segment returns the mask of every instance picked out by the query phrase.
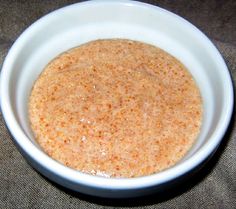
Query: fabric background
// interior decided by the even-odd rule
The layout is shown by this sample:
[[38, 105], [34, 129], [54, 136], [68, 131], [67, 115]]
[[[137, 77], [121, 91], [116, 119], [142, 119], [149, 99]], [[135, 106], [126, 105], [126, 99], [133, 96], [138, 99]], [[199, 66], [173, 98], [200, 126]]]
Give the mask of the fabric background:
[[[179, 208], [193, 208], [231, 209], [236, 208], [236, 137], [235, 114], [234, 114], [229, 128], [222, 143], [213, 158], [198, 172], [189, 180], [185, 182], [179, 187], [173, 189], [160, 195], [154, 194], [150, 196], [141, 198], [126, 200], [113, 200], [96, 198], [69, 191], [53, 183], [45, 178], [36, 171], [28, 164], [15, 147], [5, 126], [0, 113], [0, 209], [9, 209], [58, 208], [92, 208], [96, 209], [101, 208]], [[165, 8], [184, 17], [202, 30], [214, 43], [222, 54], [228, 66], [234, 81], [236, 80], [236, 1], [232, 0], [163, 0], [159, 1], [144, 1]], [[25, 29], [36, 20], [49, 12], [61, 7], [79, 1], [55, 0], [33, 0], [29, 1], [25, 0], [0, 0], [0, 66], [2, 65], [4, 58], [12, 44], [21, 33]]]

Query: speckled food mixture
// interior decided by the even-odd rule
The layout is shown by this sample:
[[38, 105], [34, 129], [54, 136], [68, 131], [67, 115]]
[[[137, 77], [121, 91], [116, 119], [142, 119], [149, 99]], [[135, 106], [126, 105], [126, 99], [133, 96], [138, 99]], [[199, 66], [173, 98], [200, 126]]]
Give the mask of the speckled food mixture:
[[174, 165], [186, 154], [193, 144], [199, 132], [202, 118], [202, 103], [199, 91], [191, 75], [179, 61], [159, 48], [139, 42], [119, 39], [93, 41], [73, 49], [62, 54], [49, 63], [36, 82], [32, 90], [29, 103], [29, 115], [33, 131], [38, 142], [46, 153], [56, 160], [70, 167], [86, 173], [108, 177], [134, 177], [152, 174]]

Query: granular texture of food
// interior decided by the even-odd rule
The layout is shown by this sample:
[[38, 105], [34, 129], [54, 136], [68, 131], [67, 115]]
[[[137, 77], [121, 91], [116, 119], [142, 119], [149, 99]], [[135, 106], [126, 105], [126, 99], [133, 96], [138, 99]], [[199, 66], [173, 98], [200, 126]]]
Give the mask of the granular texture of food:
[[179, 61], [164, 51], [154, 46], [135, 41], [119, 39], [112, 39], [108, 40], [98, 40], [90, 42], [68, 51], [60, 55], [48, 64], [35, 83], [30, 96], [29, 105], [29, 116], [33, 132], [38, 143], [49, 156], [67, 166], [89, 174], [107, 177], [137, 177], [152, 174], [168, 168], [175, 164], [189, 151], [198, 135], [200, 129], [202, 117], [202, 103], [200, 93], [191, 75]]

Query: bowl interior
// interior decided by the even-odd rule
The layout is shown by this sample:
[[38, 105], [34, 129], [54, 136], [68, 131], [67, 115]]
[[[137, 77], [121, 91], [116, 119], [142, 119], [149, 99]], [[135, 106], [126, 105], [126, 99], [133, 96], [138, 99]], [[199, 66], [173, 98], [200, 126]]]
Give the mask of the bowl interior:
[[211, 141], [217, 135], [216, 131], [225, 120], [224, 116], [228, 114], [229, 110], [230, 96], [231, 92], [226, 91], [230, 86], [226, 67], [221, 57], [215, 48], [205, 36], [193, 26], [183, 19], [164, 10], [140, 3], [122, 2], [91, 3], [77, 4], [59, 10], [46, 16], [39, 20], [24, 32], [22, 36], [18, 39], [8, 57], [8, 73], [4, 82], [8, 83], [9, 102], [10, 108], [13, 112], [16, 119], [29, 139], [37, 146], [29, 126], [27, 106], [29, 95], [32, 87], [35, 81], [45, 66], [54, 58], [61, 53], [69, 49], [92, 40], [112, 38], [122, 38], [140, 41], [155, 45], [163, 49], [181, 61], [187, 68], [194, 78], [200, 90], [202, 96], [204, 109], [203, 121], [200, 134], [193, 147], [181, 162], [186, 161], [203, 146]]

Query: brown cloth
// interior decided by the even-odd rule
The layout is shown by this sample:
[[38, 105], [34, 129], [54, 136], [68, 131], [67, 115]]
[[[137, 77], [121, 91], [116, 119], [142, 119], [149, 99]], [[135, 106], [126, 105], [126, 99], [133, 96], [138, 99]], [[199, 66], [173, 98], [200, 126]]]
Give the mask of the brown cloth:
[[[53, 183], [45, 178], [36, 171], [28, 164], [15, 147], [5, 126], [0, 113], [0, 209], [23, 209], [27, 208], [31, 209], [76, 208], [91, 208], [95, 209], [102, 208], [158, 208], [203, 209], [207, 208], [218, 209], [232, 209], [236, 208], [236, 127], [234, 122], [235, 114], [233, 116], [231, 124], [226, 134], [222, 143], [213, 158], [198, 172], [191, 178], [178, 187], [162, 194], [156, 194], [146, 197], [127, 200], [112, 200], [92, 197], [69, 191]], [[236, 0], [175, 0], [164, 0], [160, 1], [144, 1], [167, 9], [185, 18], [201, 29], [214, 43], [222, 54], [232, 75], [233, 80], [236, 80]], [[61, 7], [79, 1], [57, 0], [33, 0], [29, 1], [25, 0], [0, 0], [0, 67], [8, 50], [16, 39], [21, 33], [25, 29], [36, 20], [49, 12]]]

